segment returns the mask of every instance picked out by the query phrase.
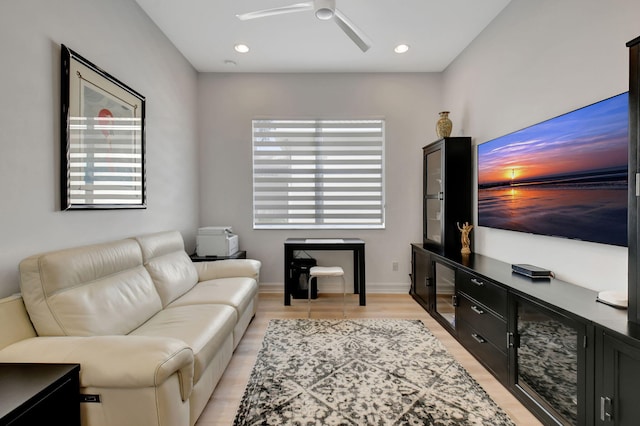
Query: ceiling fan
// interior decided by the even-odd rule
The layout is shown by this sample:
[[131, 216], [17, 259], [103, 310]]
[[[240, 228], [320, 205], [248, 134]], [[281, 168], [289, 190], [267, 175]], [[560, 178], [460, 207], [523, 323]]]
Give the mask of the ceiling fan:
[[370, 43], [366, 35], [358, 28], [339, 10], [335, 6], [337, 0], [316, 0], [307, 2], [292, 4], [292, 5], [240, 14], [235, 15], [241, 21], [283, 14], [313, 10], [317, 18], [321, 20], [333, 20], [360, 49], [365, 53], [370, 47]]

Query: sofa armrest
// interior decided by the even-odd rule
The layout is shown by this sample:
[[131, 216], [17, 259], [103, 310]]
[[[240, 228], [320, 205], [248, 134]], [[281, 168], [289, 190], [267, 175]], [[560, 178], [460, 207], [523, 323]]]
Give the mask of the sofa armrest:
[[199, 275], [199, 281], [205, 281], [220, 278], [247, 277], [255, 279], [258, 283], [261, 262], [253, 259], [229, 259], [225, 260], [202, 262], [198, 262], [194, 263]]
[[0, 349], [27, 338], [35, 337], [36, 333], [31, 323], [21, 296], [17, 294], [15, 295], [0, 299], [0, 324], [4, 324], [0, 330]]
[[60, 336], [58, 337], [34, 337], [17, 342], [0, 350], [0, 362], [41, 363], [76, 363], [81, 365], [80, 378], [80, 387], [110, 387], [133, 388], [158, 386], [176, 372], [178, 375], [182, 400], [187, 401], [193, 388], [194, 358], [192, 350], [183, 342], [177, 339], [143, 336], [92, 336], [88, 337]]

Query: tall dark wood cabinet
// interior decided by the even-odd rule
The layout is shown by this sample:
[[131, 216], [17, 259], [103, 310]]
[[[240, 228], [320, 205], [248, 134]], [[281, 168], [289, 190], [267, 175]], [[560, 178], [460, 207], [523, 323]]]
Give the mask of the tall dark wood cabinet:
[[628, 172], [629, 180], [628, 207], [628, 322], [624, 324], [609, 324], [605, 327], [596, 327], [596, 340], [595, 393], [594, 404], [596, 425], [607, 425], [626, 426], [637, 425], [640, 418], [640, 407], [637, 394], [640, 380], [640, 226], [638, 219], [640, 212], [638, 200], [640, 192], [640, 36], [626, 44], [629, 49], [629, 164]]
[[640, 36], [626, 44], [629, 48], [629, 136], [630, 140], [629, 147], [629, 167], [628, 171], [629, 181], [628, 214], [628, 252], [629, 256], [628, 267], [628, 299], [628, 313], [629, 321], [640, 324], [640, 257], [639, 249], [640, 245], [640, 236], [638, 220], [639, 210], [638, 196], [640, 196], [640, 190], [637, 186], [639, 182], [640, 170], [640, 43]]
[[457, 223], [472, 222], [472, 188], [471, 137], [447, 137], [429, 144], [423, 148], [423, 241], [424, 245], [435, 251], [447, 253], [459, 252], [461, 248], [460, 233], [457, 227]]

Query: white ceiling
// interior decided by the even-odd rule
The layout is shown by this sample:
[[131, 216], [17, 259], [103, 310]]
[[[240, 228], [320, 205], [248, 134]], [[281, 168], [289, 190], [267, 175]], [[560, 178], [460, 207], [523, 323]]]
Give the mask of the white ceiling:
[[[333, 21], [323, 21], [316, 19], [312, 10], [244, 21], [235, 18], [237, 14], [294, 4], [305, 0], [136, 0], [141, 7], [199, 72], [439, 72], [445, 69], [484, 28], [507, 6], [510, 0], [337, 0], [336, 7], [372, 40], [372, 47], [364, 54]], [[406, 43], [412, 48], [403, 55], [394, 53], [393, 48], [400, 43]], [[234, 45], [238, 43], [247, 44], [251, 50], [245, 54], [234, 52]]]

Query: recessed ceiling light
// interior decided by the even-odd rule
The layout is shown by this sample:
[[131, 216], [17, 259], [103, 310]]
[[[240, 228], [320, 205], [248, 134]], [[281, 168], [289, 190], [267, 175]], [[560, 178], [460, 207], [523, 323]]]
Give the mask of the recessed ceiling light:
[[245, 53], [249, 52], [249, 48], [247, 45], [243, 44], [236, 44], [234, 47], [235, 50], [240, 53]]
[[408, 51], [409, 50], [409, 46], [406, 44], [398, 44], [394, 49], [395, 52], [398, 53], [404, 53]]

